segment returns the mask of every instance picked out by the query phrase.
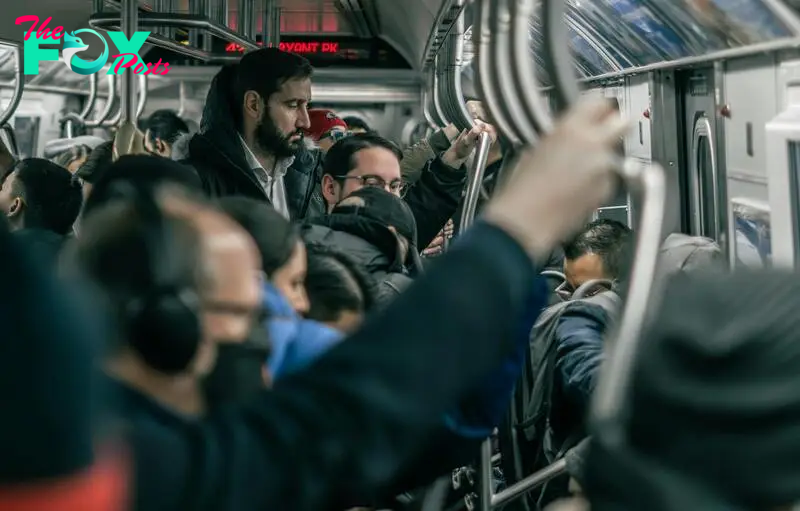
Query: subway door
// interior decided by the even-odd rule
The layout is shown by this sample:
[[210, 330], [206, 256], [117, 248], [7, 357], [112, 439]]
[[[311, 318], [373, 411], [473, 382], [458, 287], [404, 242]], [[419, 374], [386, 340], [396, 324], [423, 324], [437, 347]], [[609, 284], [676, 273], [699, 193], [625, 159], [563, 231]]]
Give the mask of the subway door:
[[716, 104], [715, 73], [713, 68], [684, 71], [679, 77], [684, 109], [683, 118], [684, 156], [685, 160], [683, 167], [686, 171], [684, 191], [688, 196], [686, 203], [689, 222], [688, 226], [691, 234], [708, 237], [723, 242], [724, 209], [720, 200], [720, 188], [721, 184], [718, 145]]
[[[618, 221], [628, 226], [633, 227], [632, 223], [630, 203], [627, 191], [624, 187], [620, 187], [612, 198], [604, 205], [595, 212], [594, 219], [608, 219]], [[615, 103], [617, 110], [626, 115], [629, 115], [627, 103], [625, 96], [625, 90], [623, 86], [611, 86], [603, 88], [601, 96]], [[621, 139], [619, 148], [620, 156], [625, 156], [625, 141]]]

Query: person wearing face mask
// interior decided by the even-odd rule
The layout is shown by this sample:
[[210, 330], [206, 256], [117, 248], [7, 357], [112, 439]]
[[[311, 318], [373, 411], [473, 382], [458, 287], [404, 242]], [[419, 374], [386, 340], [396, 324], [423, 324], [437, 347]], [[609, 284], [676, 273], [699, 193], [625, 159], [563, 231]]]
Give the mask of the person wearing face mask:
[[224, 67], [214, 78], [209, 91], [199, 133], [188, 142], [188, 156], [173, 148], [173, 158], [193, 167], [199, 175], [206, 193], [213, 197], [240, 195], [267, 202], [287, 218], [304, 218], [309, 210], [313, 193], [319, 179], [320, 153], [305, 148], [303, 131], [309, 128], [308, 104], [311, 99], [311, 80], [313, 69], [306, 58], [274, 48], [262, 48], [246, 54], [237, 64]]
[[307, 364], [342, 338], [340, 331], [312, 320], [305, 320], [302, 316], [309, 311], [310, 306], [305, 287], [307, 263], [306, 248], [299, 234], [299, 229], [283, 217], [269, 205], [258, 200], [241, 197], [226, 197], [218, 201], [220, 208], [248, 232], [255, 242], [261, 255], [262, 268], [267, 280], [264, 284], [264, 305], [269, 314], [264, 325], [269, 333], [270, 353], [267, 363], [267, 375], [271, 381], [287, 373], [304, 368]]

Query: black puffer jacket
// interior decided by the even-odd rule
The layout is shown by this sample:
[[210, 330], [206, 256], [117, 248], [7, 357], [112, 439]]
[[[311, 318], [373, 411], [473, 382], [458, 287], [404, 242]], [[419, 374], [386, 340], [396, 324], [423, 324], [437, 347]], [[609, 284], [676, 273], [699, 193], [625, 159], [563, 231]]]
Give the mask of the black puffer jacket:
[[413, 277], [419, 272], [419, 258], [412, 255], [412, 264], [407, 269], [400, 260], [396, 237], [385, 227], [364, 219], [336, 213], [318, 219], [315, 225], [308, 224], [303, 227], [303, 238], [308, 243], [334, 246], [357, 260], [375, 279], [378, 284], [376, 300], [379, 307], [386, 305], [399, 295], [413, 281]]
[[[232, 113], [234, 107], [229, 93], [235, 73], [235, 66], [226, 66], [214, 77], [207, 98], [201, 122], [201, 131], [192, 137], [188, 144], [188, 155], [179, 155], [172, 156], [195, 169], [207, 194], [213, 197], [236, 195], [268, 200], [253, 171], [249, 168]], [[324, 210], [319, 188], [322, 175], [322, 156], [318, 149], [301, 148], [296, 155], [284, 178], [290, 215], [292, 219], [301, 219], [322, 214]]]

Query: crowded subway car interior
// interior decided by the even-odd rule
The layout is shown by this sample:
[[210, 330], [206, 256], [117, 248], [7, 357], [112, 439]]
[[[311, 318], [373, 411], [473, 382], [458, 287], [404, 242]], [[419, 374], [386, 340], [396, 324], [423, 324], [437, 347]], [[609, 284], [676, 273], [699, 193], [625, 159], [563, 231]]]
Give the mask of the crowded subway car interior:
[[0, 510], [83, 511], [321, 511], [541, 511], [546, 510], [755, 511], [800, 509], [800, 278], [800, 4], [799, 0], [33, 0], [5, 1], [0, 8], [0, 281], [2, 419], [0, 423]]

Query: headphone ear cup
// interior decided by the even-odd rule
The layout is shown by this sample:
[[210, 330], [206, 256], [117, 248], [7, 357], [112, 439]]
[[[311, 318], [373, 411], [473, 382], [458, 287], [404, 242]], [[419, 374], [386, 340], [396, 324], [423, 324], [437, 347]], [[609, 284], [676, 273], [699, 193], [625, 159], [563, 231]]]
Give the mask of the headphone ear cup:
[[182, 293], [170, 291], [141, 302], [141, 307], [133, 311], [128, 324], [132, 346], [149, 366], [165, 374], [178, 374], [188, 369], [197, 352], [201, 337], [201, 327], [196, 302], [189, 292]]

